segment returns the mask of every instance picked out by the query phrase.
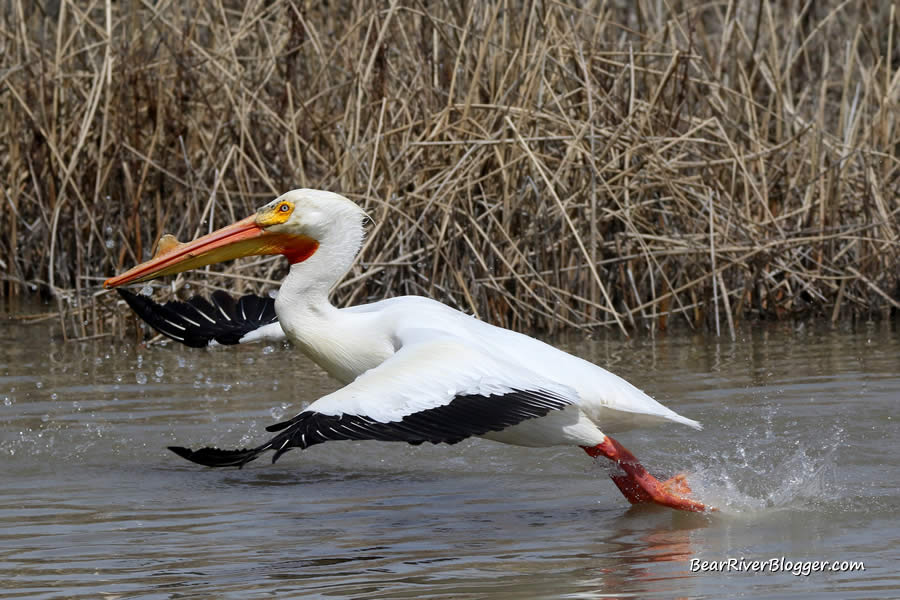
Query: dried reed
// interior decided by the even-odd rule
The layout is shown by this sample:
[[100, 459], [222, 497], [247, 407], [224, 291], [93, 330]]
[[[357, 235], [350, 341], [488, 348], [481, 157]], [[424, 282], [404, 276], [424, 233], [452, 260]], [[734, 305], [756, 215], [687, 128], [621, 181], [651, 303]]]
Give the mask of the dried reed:
[[[110, 295], [97, 289], [102, 279], [144, 259], [163, 231], [185, 239], [245, 215], [279, 193], [299, 186], [336, 190], [362, 203], [375, 220], [359, 262], [335, 293], [340, 304], [402, 294], [430, 295], [498, 324], [526, 330], [611, 325], [625, 330], [665, 328], [675, 322], [729, 332], [747, 318], [882, 316], [900, 309], [898, 265], [900, 55], [896, 5], [848, 1], [724, 3], [656, 2], [458, 2], [421, 0], [362, 3], [276, 0], [180, 2], [138, 0], [29, 3], [12, 0], [3, 8], [0, 41], [0, 297], [9, 302], [34, 289], [54, 297], [68, 336], [87, 337], [117, 329]], [[177, 284], [246, 290], [273, 287], [286, 270], [279, 258], [238, 262], [209, 275], [179, 277]]]

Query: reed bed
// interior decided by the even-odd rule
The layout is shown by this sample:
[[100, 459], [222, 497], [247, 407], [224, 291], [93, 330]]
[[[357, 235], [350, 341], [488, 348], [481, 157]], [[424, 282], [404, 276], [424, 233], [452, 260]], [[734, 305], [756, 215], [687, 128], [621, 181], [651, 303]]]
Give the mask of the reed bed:
[[[32, 292], [45, 294], [68, 336], [87, 337], [120, 330], [124, 309], [100, 285], [103, 279], [147, 258], [162, 232], [187, 239], [246, 215], [285, 190], [308, 186], [341, 192], [364, 206], [373, 219], [360, 260], [335, 291], [335, 302], [345, 305], [407, 293], [432, 296], [494, 323], [526, 331], [612, 326], [626, 332], [665, 329], [677, 324], [733, 335], [740, 321], [763, 319], [886, 317], [900, 309], [898, 270], [900, 151], [900, 23], [894, 3], [773, 1], [700, 3], [671, 1], [493, 2], [421, 0], [362, 3], [276, 0], [178, 2], [139, 0], [30, 3], [12, 0], [2, 8], [0, 87], [0, 298], [12, 306]], [[246, 260], [158, 284], [157, 299], [220, 287], [238, 292], [273, 289], [287, 270], [282, 259]]]

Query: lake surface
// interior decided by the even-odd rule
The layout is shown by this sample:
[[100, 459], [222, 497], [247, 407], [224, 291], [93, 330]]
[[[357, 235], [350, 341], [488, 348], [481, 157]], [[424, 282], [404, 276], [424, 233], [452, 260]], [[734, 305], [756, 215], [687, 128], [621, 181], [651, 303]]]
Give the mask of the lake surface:
[[[900, 334], [892, 324], [861, 324], [833, 329], [785, 325], [747, 327], [735, 342], [706, 335], [669, 335], [626, 340], [602, 333], [592, 341], [575, 335], [559, 344], [620, 374], [674, 409], [705, 424], [701, 433], [677, 425], [616, 435], [658, 476], [686, 472], [697, 497], [722, 509], [708, 516], [629, 506], [607, 477], [607, 467], [576, 448], [527, 449], [471, 439], [452, 447], [369, 442], [334, 442], [288, 453], [275, 466], [261, 459], [240, 470], [211, 470], [186, 462], [166, 450], [166, 445], [240, 447], [265, 441], [265, 426], [289, 416], [336, 385], [302, 355], [282, 345], [196, 350], [173, 345], [144, 347], [109, 339], [65, 343], [50, 339], [50, 328], [0, 319], [0, 597], [7, 598], [606, 598], [610, 597], [661, 598], [883, 598], [900, 596], [900, 415]], [[865, 571], [812, 573], [691, 571], [691, 561], [772, 560], [864, 562]]]

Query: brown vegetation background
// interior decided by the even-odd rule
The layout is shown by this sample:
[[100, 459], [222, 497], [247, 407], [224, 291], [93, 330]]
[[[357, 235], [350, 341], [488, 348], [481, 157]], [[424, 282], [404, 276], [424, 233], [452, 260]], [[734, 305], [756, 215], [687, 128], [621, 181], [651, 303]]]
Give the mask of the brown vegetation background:
[[[35, 291], [51, 297], [70, 337], [107, 334], [125, 309], [98, 287], [103, 279], [147, 258], [158, 236], [169, 231], [184, 240], [242, 217], [284, 191], [303, 186], [339, 191], [363, 205], [374, 220], [358, 264], [334, 293], [339, 305], [403, 294], [429, 295], [495, 323], [520, 329], [610, 326], [633, 330], [684, 324], [728, 333], [741, 320], [816, 316], [829, 319], [891, 315], [900, 305], [898, 274], [900, 27], [895, 3], [869, 1], [635, 2], [474, 1], [308, 2], [285, 0], [234, 2], [11, 0], [0, 9], [0, 299], [13, 309]], [[287, 268], [281, 258], [245, 261], [176, 279], [180, 296], [216, 286], [238, 292], [274, 288]], [[166, 298], [174, 285], [162, 281], [156, 299]]]

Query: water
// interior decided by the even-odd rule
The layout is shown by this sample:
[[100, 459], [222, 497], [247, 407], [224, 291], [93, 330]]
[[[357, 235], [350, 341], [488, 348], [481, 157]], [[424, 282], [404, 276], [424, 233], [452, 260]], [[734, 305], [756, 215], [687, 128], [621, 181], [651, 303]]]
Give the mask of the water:
[[[703, 336], [674, 335], [630, 340], [569, 338], [562, 345], [628, 378], [671, 407], [705, 424], [701, 433], [677, 425], [616, 436], [659, 475], [685, 471], [699, 498], [722, 509], [715, 515], [695, 515], [654, 508], [630, 508], [606, 476], [606, 468], [575, 448], [526, 449], [472, 439], [452, 447], [336, 441], [286, 455], [275, 466], [262, 459], [241, 470], [210, 470], [183, 461], [165, 449], [167, 445], [238, 447], [266, 440], [264, 426], [290, 415], [335, 386], [318, 368], [289, 348], [256, 346], [205, 351], [173, 346], [137, 347], [104, 339], [66, 344], [53, 340], [47, 328], [0, 321], [0, 598], [262, 598], [266, 597], [441, 598], [712, 598], [733, 597], [880, 598], [900, 596], [900, 556], [898, 422], [900, 336], [888, 325], [828, 330], [785, 326], [748, 328], [737, 342]], [[691, 560], [780, 560], [864, 561], [865, 571], [824, 573], [691, 572]]]

